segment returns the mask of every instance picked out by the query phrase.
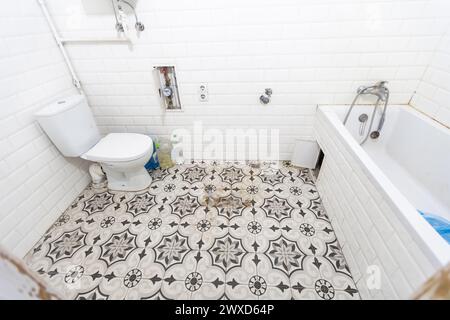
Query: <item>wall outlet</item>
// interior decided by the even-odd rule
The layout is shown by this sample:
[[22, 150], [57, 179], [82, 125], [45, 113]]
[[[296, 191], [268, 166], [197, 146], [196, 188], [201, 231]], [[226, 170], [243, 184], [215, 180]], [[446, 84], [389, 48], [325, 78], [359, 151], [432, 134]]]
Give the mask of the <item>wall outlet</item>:
[[199, 87], [199, 100], [202, 102], [207, 102], [208, 100], [208, 88], [207, 84], [203, 83], [201, 83]]

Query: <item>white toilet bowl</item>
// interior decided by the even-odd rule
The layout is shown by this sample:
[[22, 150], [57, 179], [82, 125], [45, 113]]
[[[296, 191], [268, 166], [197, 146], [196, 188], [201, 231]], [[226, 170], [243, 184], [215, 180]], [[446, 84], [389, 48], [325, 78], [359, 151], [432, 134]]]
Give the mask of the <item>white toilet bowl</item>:
[[81, 158], [99, 163], [106, 174], [108, 182], [108, 188], [112, 190], [125, 191], [138, 191], [147, 188], [151, 182], [151, 178], [144, 166], [149, 160], [153, 152], [153, 143], [150, 137], [141, 134], [129, 133], [111, 133], [104, 137], [88, 151], [81, 156]]
[[58, 100], [39, 111], [36, 116], [41, 126], [63, 155], [69, 157], [80, 157], [87, 160], [99, 163], [106, 174], [109, 189], [121, 191], [138, 191], [147, 188], [151, 182], [151, 178], [144, 166], [153, 154], [153, 143], [151, 138], [145, 135], [133, 133], [111, 133], [102, 138], [92, 113], [85, 97], [81, 95], [75, 95]]

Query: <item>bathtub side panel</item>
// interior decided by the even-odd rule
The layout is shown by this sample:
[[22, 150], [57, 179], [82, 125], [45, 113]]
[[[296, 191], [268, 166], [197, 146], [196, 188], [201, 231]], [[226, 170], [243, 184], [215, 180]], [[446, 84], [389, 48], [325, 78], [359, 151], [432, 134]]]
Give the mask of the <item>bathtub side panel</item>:
[[[428, 260], [425, 254], [415, 242], [408, 231], [397, 218], [396, 209], [391, 207], [383, 198], [382, 194], [361, 169], [359, 163], [349, 151], [344, 139], [334, 127], [325, 114], [319, 110], [316, 121], [316, 137], [325, 155], [323, 165], [316, 183], [325, 207], [335, 229], [362, 298], [367, 299], [409, 299], [414, 292], [437, 269]], [[379, 274], [381, 282], [376, 281]]]

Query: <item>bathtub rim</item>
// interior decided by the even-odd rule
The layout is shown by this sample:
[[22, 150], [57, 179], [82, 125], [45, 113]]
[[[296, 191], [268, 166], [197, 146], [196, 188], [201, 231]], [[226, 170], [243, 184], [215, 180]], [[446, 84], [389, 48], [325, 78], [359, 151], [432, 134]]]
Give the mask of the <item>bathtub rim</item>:
[[[390, 180], [376, 163], [358, 143], [344, 126], [337, 113], [337, 108], [342, 108], [349, 107], [349, 105], [318, 105], [317, 112], [323, 114], [324, 118], [338, 133], [338, 137], [344, 144], [348, 152], [355, 157], [361, 168], [371, 182], [375, 184], [380, 191], [389, 206], [396, 209], [396, 216], [412, 235], [418, 237], [413, 237], [424, 251], [425, 255], [429, 258], [432, 265], [439, 268], [447, 265], [450, 261], [450, 245], [431, 227], [410, 202]], [[437, 128], [445, 130], [448, 135], [450, 131], [439, 123], [414, 109], [408, 105], [392, 105], [388, 107], [400, 108], [416, 116]]]

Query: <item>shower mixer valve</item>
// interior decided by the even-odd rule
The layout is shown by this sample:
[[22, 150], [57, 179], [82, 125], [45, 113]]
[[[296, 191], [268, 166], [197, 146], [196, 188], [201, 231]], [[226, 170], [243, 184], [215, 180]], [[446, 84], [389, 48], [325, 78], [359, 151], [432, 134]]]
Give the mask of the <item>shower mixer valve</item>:
[[271, 100], [271, 96], [273, 92], [271, 88], [266, 88], [264, 94], [260, 96], [260, 102], [265, 105], [269, 104]]

